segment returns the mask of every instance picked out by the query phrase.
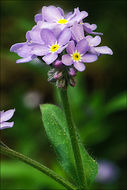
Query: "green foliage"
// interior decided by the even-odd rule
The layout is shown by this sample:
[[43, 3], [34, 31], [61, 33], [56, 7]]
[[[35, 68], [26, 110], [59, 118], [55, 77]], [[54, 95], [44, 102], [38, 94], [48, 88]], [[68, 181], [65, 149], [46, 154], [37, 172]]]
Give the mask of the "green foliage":
[[[83, 79], [81, 75], [78, 79], [78, 84], [73, 88], [70, 87], [68, 92], [69, 92], [70, 103], [74, 118], [76, 118], [76, 124], [80, 127], [80, 131], [81, 137], [86, 145], [89, 146], [95, 145], [103, 142], [108, 138], [111, 136], [114, 124], [111, 125], [108, 121], [108, 117], [112, 114], [116, 114], [117, 112], [124, 111], [127, 107], [126, 99], [127, 95], [127, 91], [124, 91], [114, 97], [113, 96], [111, 100], [105, 100], [107, 99], [105, 93], [105, 91], [94, 90], [93, 94], [89, 94], [86, 89], [86, 85], [83, 83]], [[82, 110], [79, 115], [78, 110]]]
[[114, 113], [112, 112], [123, 110], [127, 108], [127, 93], [125, 92], [121, 93], [120, 95], [118, 95], [111, 100], [105, 107], [105, 111], [107, 114]]
[[[53, 145], [57, 154], [59, 160], [61, 164], [61, 165], [64, 169], [69, 175], [70, 177], [71, 175], [76, 182], [77, 178], [74, 160], [72, 148], [67, 126], [64, 114], [62, 110], [56, 106], [55, 105], [47, 104], [43, 104], [45, 105], [41, 105], [42, 118], [44, 125], [45, 129], [49, 139]], [[80, 141], [79, 139], [79, 141], [81, 154], [84, 166], [85, 175], [86, 175], [87, 184], [90, 184], [94, 179], [97, 173], [97, 163], [92, 159], [84, 148]]]
[[[43, 189], [41, 190], [50, 189], [60, 189], [64, 190], [65, 188], [46, 175], [31, 167], [21, 162], [17, 161], [11, 161], [7, 160], [9, 161], [2, 161], [1, 164], [1, 174], [2, 178], [1, 183], [1, 189], [11, 190], [13, 189], [15, 190], [20, 188], [21, 189], [25, 190], [36, 189], [36, 190]], [[11, 181], [8, 180], [11, 179]]]

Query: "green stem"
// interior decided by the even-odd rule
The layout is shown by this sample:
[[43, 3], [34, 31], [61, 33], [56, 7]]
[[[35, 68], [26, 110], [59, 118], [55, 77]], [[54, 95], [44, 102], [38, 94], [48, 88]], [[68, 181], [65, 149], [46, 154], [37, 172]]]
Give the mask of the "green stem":
[[43, 165], [34, 160], [30, 159], [32, 158], [27, 157], [22, 154], [15, 151], [9, 148], [7, 148], [4, 146], [0, 145], [0, 152], [5, 155], [12, 157], [28, 164], [45, 174], [56, 181], [60, 184], [67, 188], [69, 190], [76, 190], [76, 187], [74, 186], [69, 182], [56, 174], [55, 172]]
[[72, 147], [74, 155], [75, 161], [77, 172], [79, 184], [78, 185], [80, 190], [86, 190], [87, 188], [85, 176], [83, 166], [80, 150], [79, 145], [78, 137], [77, 135], [75, 126], [73, 121], [71, 112], [69, 103], [67, 94], [67, 90], [61, 89], [60, 88], [60, 93], [61, 99], [63, 106], [63, 108], [64, 110], [67, 123], [70, 136]]

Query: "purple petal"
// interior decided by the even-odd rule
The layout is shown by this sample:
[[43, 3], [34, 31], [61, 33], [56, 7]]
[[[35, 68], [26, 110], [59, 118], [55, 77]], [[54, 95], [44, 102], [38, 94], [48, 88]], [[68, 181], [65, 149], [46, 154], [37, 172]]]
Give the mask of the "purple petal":
[[90, 54], [86, 54], [82, 57], [82, 61], [86, 63], [88, 63], [96, 61], [98, 57], [97, 56], [97, 55]]
[[99, 35], [103, 35], [103, 33], [97, 32], [93, 32], [93, 29], [94, 31], [97, 27], [96, 24], [91, 24], [91, 25], [88, 23], [84, 23], [83, 25], [86, 32], [90, 34]]
[[55, 53], [51, 53], [47, 55], [42, 58], [48, 65], [52, 63], [57, 59], [58, 55]]
[[32, 46], [29, 46], [26, 42], [26, 45], [25, 43], [23, 47], [22, 45], [22, 47], [18, 49], [16, 53], [21, 57], [27, 57], [31, 56], [31, 54]]
[[57, 40], [54, 34], [51, 30], [47, 29], [42, 29], [41, 33], [41, 37], [43, 41], [44, 41], [46, 45], [51, 45], [56, 43], [57, 41]]
[[67, 54], [62, 56], [62, 60], [63, 64], [69, 66], [73, 64], [73, 61], [71, 56]]
[[58, 8], [57, 8], [53, 6], [48, 6], [47, 8], [45, 5], [42, 9], [42, 13], [44, 20], [46, 20], [48, 22], [59, 22], [57, 21], [63, 18], [63, 16], [61, 14], [61, 13]]
[[76, 46], [77, 51], [82, 54], [86, 53], [87, 50], [88, 52], [89, 45], [88, 47], [88, 43], [86, 39], [83, 39], [79, 41]]
[[14, 51], [16, 53], [21, 57], [27, 57], [31, 55], [31, 46], [28, 46], [27, 42], [23, 43], [21, 43], [13, 45], [10, 50], [10, 51]]
[[72, 35], [73, 37], [77, 42], [83, 39], [84, 38], [84, 34], [83, 25], [79, 24], [78, 24], [76, 21], [71, 29]]
[[74, 15], [74, 13], [70, 12], [66, 14], [65, 18], [66, 20], [70, 20]]
[[84, 23], [84, 25], [88, 28], [92, 30], [95, 30], [97, 27], [97, 25], [95, 24]]
[[85, 65], [83, 63], [79, 62], [75, 62], [74, 65], [75, 68], [79, 71], [84, 71], [85, 69]]
[[79, 8], [75, 8], [73, 13], [71, 12], [67, 14], [66, 19], [67, 17], [70, 22], [73, 18], [75, 18], [76, 15], [80, 13], [80, 12]]
[[63, 9], [62, 9], [59, 7], [57, 7], [57, 8], [63, 17], [64, 17], [64, 13]]
[[68, 27], [69, 29], [68, 24], [69, 23], [63, 24], [59, 24], [59, 22], [56, 26], [56, 29], [58, 26], [58, 30], [59, 28], [61, 32], [62, 31]]
[[42, 18], [42, 14], [36, 14], [34, 19], [37, 24], [38, 21], [42, 21], [43, 19]]
[[92, 36], [88, 35], [84, 38], [89, 42], [90, 44], [90, 41], [94, 38]]
[[60, 54], [67, 46], [67, 44], [61, 47], [60, 46], [58, 50], [57, 51], [58, 54]]
[[30, 56], [25, 58], [19, 59], [15, 62], [18, 63], [24, 63], [29, 62], [36, 58], [36, 56], [34, 55]]
[[88, 16], [88, 13], [86, 11], [82, 11], [80, 12], [78, 8], [76, 9], [75, 10], [76, 15], [70, 20], [71, 25], [72, 24], [74, 24], [74, 22], [79, 22], [84, 19], [84, 18]]
[[58, 40], [58, 36], [59, 37], [62, 30], [61, 29], [61, 28], [56, 26], [56, 27], [52, 29], [52, 31]]
[[69, 41], [71, 37], [71, 31], [69, 29], [65, 29], [60, 35], [58, 38], [58, 44], [60, 45], [64, 45], [69, 42]]
[[99, 32], [91, 32], [91, 34], [98, 35], [103, 35], [103, 33]]
[[67, 53], [69, 54], [73, 54], [75, 51], [75, 46], [74, 41], [70, 41], [66, 49]]
[[100, 54], [95, 51], [95, 47], [90, 47], [88, 51], [91, 55], [92, 54], [98, 55]]
[[87, 32], [85, 33], [91, 34], [92, 32], [92, 30], [84, 25], [84, 30]]
[[11, 119], [14, 114], [15, 110], [16, 109], [10, 109], [10, 110], [3, 112], [5, 113], [0, 114], [0, 122], [3, 122], [8, 120]]
[[40, 33], [41, 29], [37, 26], [34, 26], [30, 32], [29, 30], [29, 35], [31, 39], [30, 41], [34, 42], [32, 43], [44, 44], [44, 42], [41, 37]]
[[98, 46], [101, 42], [101, 37], [99, 36], [95, 36], [92, 40], [91, 38], [90, 45], [93, 46]]
[[91, 24], [90, 26], [91, 30], [96, 30], [97, 29], [97, 25], [95, 24]]
[[30, 32], [29, 30], [26, 34], [26, 37], [27, 41], [31, 41]]
[[33, 54], [39, 56], [47, 55], [48, 54], [50, 49], [48, 49], [50, 48], [44, 45], [34, 45], [34, 46], [31, 52]]
[[100, 44], [101, 42], [101, 37], [100, 36], [90, 37], [92, 36], [87, 36], [86, 38], [89, 43], [90, 46], [96, 46]]
[[17, 43], [13, 45], [12, 45], [10, 49], [11, 52], [18, 52], [16, 51], [27, 43]]
[[43, 29], [53, 29], [59, 24], [55, 23], [52, 23], [46, 22], [38, 21], [37, 26], [38, 28]]
[[4, 122], [0, 123], [0, 130], [13, 127], [14, 123], [15, 122]]
[[100, 46], [102, 47], [95, 47], [94, 50], [98, 53], [102, 54], [106, 54], [113, 55], [113, 53], [111, 49], [109, 47], [105, 46]]

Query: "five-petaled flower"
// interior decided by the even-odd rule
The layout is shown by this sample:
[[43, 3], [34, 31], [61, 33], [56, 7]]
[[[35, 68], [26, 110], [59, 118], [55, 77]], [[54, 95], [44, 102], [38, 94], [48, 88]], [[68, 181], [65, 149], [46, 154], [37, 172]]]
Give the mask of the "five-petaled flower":
[[5, 111], [0, 111], [0, 130], [7, 128], [9, 128], [13, 127], [14, 123], [12, 120], [12, 122], [8, 122], [8, 120], [10, 120], [14, 114], [15, 110], [16, 109], [10, 109], [10, 110], [3, 112]]
[[92, 62], [97, 60], [97, 55], [92, 54], [88, 53], [85, 52], [87, 52], [89, 48], [88, 43], [86, 39], [83, 39], [81, 40], [77, 43], [76, 48], [74, 42], [74, 41], [69, 42], [68, 46], [67, 46], [66, 50], [68, 54], [62, 56], [62, 60], [63, 64], [68, 65], [66, 66], [71, 66], [73, 64], [75, 68], [79, 71], [81, 71], [85, 70], [85, 65], [82, 63], [87, 63]]
[[51, 6], [47, 6], [49, 7], [44, 6], [42, 9], [42, 14], [38, 14], [35, 16], [35, 20], [36, 22], [40, 22], [40, 27], [42, 23], [43, 28], [45, 28], [45, 27], [50, 29], [55, 27], [56, 28], [60, 28], [62, 31], [65, 27], [69, 27], [73, 25], [75, 21], [79, 22], [88, 16], [88, 13], [85, 11], [81, 11], [80, 13], [79, 8], [75, 8], [73, 13], [71, 12], [70, 12], [66, 15], [65, 15], [63, 10], [59, 7]]
[[57, 59], [58, 55], [59, 54], [66, 48], [67, 44], [69, 41], [71, 37], [71, 31], [68, 29], [63, 30], [57, 38], [52, 31], [48, 29], [43, 29], [41, 32], [41, 37], [44, 42], [44, 44], [42, 45], [38, 44], [33, 47], [32, 54], [39, 56], [45, 56], [42, 58], [47, 64], [51, 64], [52, 63]]

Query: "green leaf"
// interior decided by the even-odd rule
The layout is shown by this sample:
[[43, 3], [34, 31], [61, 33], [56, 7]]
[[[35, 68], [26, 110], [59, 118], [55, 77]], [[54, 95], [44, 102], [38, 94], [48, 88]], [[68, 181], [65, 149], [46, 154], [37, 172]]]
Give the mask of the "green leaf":
[[[42, 118], [47, 135], [54, 147], [61, 165], [66, 172], [76, 181], [78, 180], [77, 178], [75, 166], [75, 162], [74, 160], [72, 148], [67, 126], [65, 117], [63, 111], [58, 107], [54, 105], [49, 104], [45, 104], [40, 106], [42, 114]], [[80, 145], [80, 149], [82, 157], [82, 158], [84, 165], [84, 169], [88, 185], [95, 179], [97, 172], [97, 163], [92, 159], [84, 148], [80, 141], [79, 143]]]
[[75, 178], [76, 178], [76, 173], [74, 161], [73, 154], [70, 141], [69, 135], [66, 129], [67, 128], [65, 119], [62, 110], [57, 107], [57, 106], [49, 104], [45, 104], [40, 106], [42, 114], [42, 118], [47, 135], [49, 139], [53, 145], [58, 157], [58, 159], [62, 166], [68, 174], [71, 173], [72, 177]]

